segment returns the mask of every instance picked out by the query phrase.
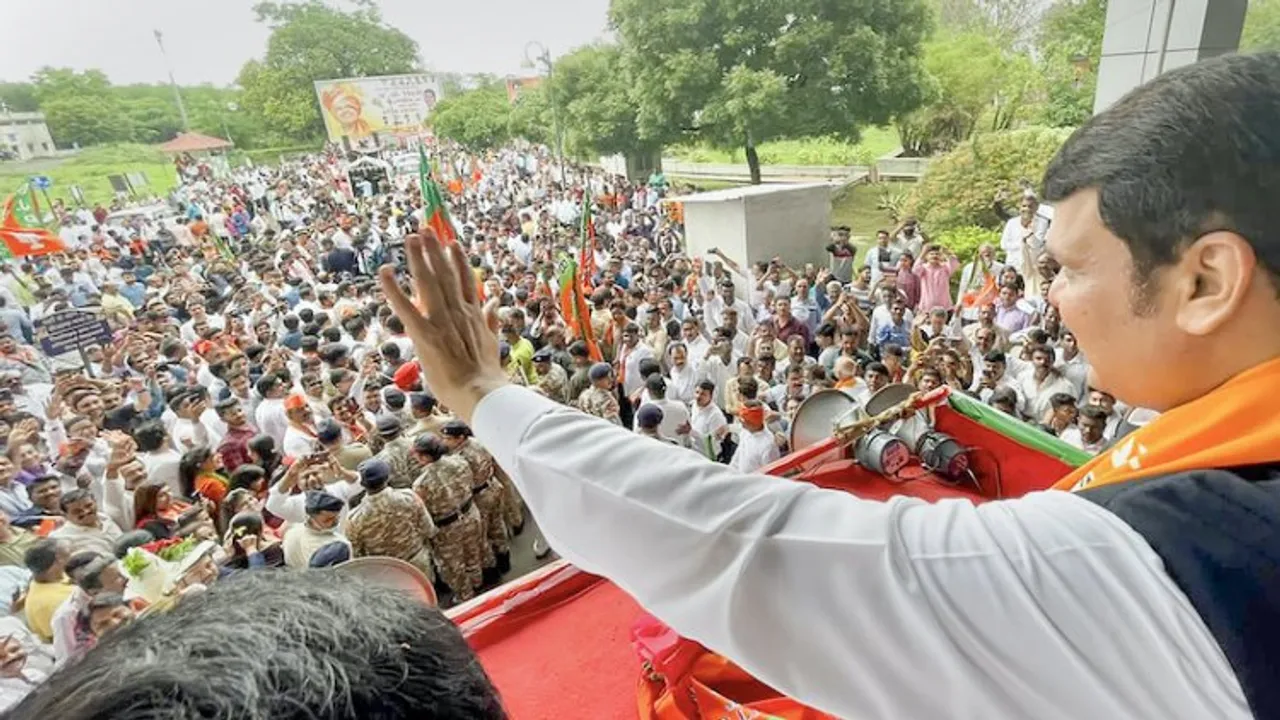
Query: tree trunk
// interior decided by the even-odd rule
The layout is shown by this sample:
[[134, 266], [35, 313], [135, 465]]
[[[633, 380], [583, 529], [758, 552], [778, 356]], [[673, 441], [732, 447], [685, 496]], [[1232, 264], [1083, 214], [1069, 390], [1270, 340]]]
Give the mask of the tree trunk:
[[745, 154], [750, 174], [750, 180], [751, 184], [755, 185], [762, 184], [759, 157], [750, 133], [748, 132], [745, 145]]

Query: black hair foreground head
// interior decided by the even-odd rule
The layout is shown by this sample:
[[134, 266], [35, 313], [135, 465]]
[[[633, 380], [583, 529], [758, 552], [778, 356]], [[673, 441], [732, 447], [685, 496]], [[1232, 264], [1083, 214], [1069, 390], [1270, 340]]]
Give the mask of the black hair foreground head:
[[152, 720], [290, 720], [400, 720], [502, 720], [507, 718], [494, 687], [455, 625], [438, 611], [394, 590], [359, 582], [337, 582], [332, 570], [254, 571], [217, 584], [206, 592], [184, 598], [172, 611], [154, 613], [110, 634], [79, 661], [57, 672], [6, 716], [14, 720], [145, 718]]

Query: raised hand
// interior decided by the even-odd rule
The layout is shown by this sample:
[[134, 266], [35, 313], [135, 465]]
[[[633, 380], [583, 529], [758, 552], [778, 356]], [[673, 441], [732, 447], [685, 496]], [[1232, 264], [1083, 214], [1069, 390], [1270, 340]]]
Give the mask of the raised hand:
[[389, 302], [411, 337], [427, 383], [442, 403], [468, 423], [479, 400], [492, 391], [509, 383], [499, 363], [496, 318], [493, 305], [482, 307], [477, 298], [475, 285], [465, 255], [457, 244], [445, 248], [429, 228], [421, 234], [409, 236], [405, 243], [406, 260], [418, 305], [399, 287], [393, 266], [383, 266], [380, 272], [381, 284]]

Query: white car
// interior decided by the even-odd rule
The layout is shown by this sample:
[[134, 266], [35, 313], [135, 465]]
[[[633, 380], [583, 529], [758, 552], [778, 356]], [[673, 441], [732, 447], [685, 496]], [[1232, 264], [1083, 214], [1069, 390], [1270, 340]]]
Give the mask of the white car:
[[162, 203], [126, 208], [112, 212], [107, 216], [105, 223], [108, 227], [125, 228], [135, 227], [141, 220], [154, 227], [164, 226], [172, 226], [178, 215], [169, 204]]

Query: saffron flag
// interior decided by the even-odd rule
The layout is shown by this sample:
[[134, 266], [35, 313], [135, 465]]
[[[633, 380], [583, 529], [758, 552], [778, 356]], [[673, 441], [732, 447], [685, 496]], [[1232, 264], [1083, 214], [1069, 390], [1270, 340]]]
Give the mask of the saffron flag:
[[578, 277], [578, 268], [576, 262], [569, 254], [561, 255], [559, 266], [560, 295], [559, 302], [561, 313], [571, 333], [586, 344], [590, 358], [595, 362], [603, 361], [603, 355], [594, 337], [589, 308], [585, 296], [582, 283]]
[[581, 284], [587, 288], [593, 288], [595, 275], [597, 270], [595, 259], [595, 229], [591, 209], [589, 191], [584, 189], [583, 196], [583, 203], [581, 212], [579, 264], [581, 271]]
[[[22, 217], [29, 217], [24, 210], [20, 210], [18, 197], [24, 191], [20, 191], [18, 195], [10, 195], [6, 200], [0, 218], [0, 254], [6, 257], [44, 255], [65, 252], [66, 249], [61, 239], [55, 234], [43, 228], [25, 226]], [[29, 200], [30, 194], [29, 187], [23, 186]]]
[[420, 187], [424, 204], [424, 216], [425, 224], [434, 230], [441, 243], [450, 244], [456, 242], [457, 236], [439, 188], [431, 176], [430, 169], [424, 149], [420, 144], [419, 149], [419, 165]]

